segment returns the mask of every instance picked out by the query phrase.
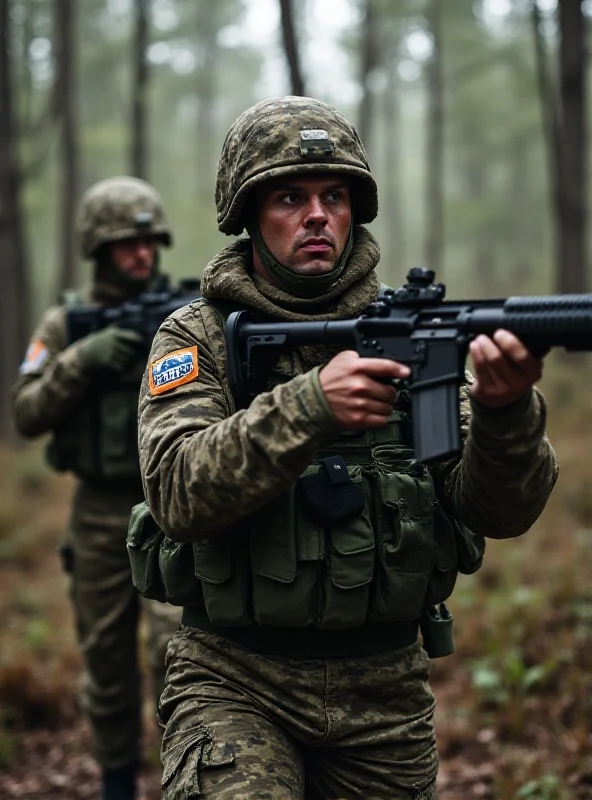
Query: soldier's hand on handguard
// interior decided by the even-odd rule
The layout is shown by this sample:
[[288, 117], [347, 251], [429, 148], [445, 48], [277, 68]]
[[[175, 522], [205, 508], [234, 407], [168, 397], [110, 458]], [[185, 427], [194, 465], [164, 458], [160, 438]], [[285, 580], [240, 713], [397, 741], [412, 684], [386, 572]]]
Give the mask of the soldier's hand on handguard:
[[410, 369], [402, 364], [386, 359], [362, 358], [354, 351], [343, 351], [333, 358], [319, 373], [320, 383], [327, 400], [336, 418], [344, 429], [361, 429], [384, 426], [397, 399], [397, 390], [387, 382], [392, 379], [409, 377]]
[[127, 369], [137, 357], [144, 340], [142, 335], [135, 331], [114, 326], [110, 326], [87, 336], [74, 345], [78, 350], [80, 361], [83, 369], [89, 372], [101, 371], [105, 370], [120, 373]]
[[484, 406], [491, 408], [500, 408], [518, 401], [542, 376], [543, 360], [531, 354], [515, 335], [505, 330], [497, 330], [491, 339], [485, 335], [478, 335], [470, 345], [470, 353], [474, 366], [475, 380], [471, 387], [472, 397]]

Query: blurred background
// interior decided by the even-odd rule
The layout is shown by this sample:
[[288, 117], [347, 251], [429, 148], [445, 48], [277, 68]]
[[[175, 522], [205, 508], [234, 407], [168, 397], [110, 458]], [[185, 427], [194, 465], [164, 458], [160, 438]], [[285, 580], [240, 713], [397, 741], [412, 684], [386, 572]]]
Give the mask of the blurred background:
[[[43, 459], [43, 441], [25, 445], [14, 438], [8, 396], [35, 322], [62, 289], [86, 282], [90, 265], [78, 262], [72, 232], [81, 194], [94, 181], [120, 173], [147, 178], [161, 193], [176, 245], [163, 254], [163, 269], [178, 278], [199, 277], [209, 259], [229, 241], [215, 228], [214, 181], [221, 143], [232, 120], [255, 101], [285, 94], [307, 94], [332, 103], [357, 124], [379, 186], [380, 211], [371, 228], [381, 244], [380, 278], [398, 286], [413, 265], [429, 265], [446, 284], [449, 298], [588, 291], [589, 285], [589, 34], [590, 0], [77, 0], [0, 0], [0, 689], [0, 797], [95, 798], [96, 776], [76, 704], [79, 666], [65, 580], [55, 551], [66, 527], [71, 489], [70, 478], [50, 473]], [[489, 543], [484, 566], [476, 576], [460, 578], [451, 606], [456, 619], [457, 653], [434, 666], [443, 798], [574, 800], [592, 797], [592, 412], [590, 358], [555, 352], [548, 358], [542, 387], [549, 404], [549, 434], [560, 460], [560, 480], [541, 519], [522, 540]], [[158, 797], [154, 724], [149, 718], [145, 790], [146, 798]]]

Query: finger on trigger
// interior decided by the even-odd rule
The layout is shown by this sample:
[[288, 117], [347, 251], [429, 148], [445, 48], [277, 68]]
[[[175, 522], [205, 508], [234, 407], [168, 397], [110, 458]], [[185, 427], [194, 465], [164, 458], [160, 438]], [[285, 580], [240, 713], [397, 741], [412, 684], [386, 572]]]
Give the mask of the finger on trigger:
[[361, 358], [359, 365], [360, 369], [369, 375], [379, 377], [407, 378], [411, 372], [410, 368], [404, 364], [387, 358], [382, 359], [376, 358]]

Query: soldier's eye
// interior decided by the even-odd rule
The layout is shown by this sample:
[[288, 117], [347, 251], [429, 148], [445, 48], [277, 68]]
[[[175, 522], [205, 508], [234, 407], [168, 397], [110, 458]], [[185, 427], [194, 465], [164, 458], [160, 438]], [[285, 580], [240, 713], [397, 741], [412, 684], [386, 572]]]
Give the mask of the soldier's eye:
[[282, 195], [281, 198], [281, 202], [290, 205], [296, 204], [298, 201], [298, 195], [294, 192], [290, 192]]

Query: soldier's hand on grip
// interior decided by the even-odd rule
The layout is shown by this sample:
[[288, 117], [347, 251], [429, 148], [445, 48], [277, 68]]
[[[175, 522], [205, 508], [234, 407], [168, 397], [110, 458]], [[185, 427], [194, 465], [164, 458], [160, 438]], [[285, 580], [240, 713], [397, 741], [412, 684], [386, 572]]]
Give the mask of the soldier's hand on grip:
[[73, 345], [78, 349], [79, 356], [83, 369], [89, 372], [101, 371], [105, 370], [120, 373], [129, 367], [138, 356], [139, 351], [144, 341], [142, 335], [135, 331], [111, 326], [91, 334]]
[[542, 376], [543, 360], [533, 356], [515, 335], [505, 330], [497, 330], [491, 339], [484, 335], [477, 336], [470, 346], [470, 352], [474, 366], [475, 380], [471, 387], [471, 394], [480, 404], [492, 408], [499, 408], [514, 403], [528, 391]]
[[402, 364], [385, 359], [362, 358], [354, 351], [343, 351], [333, 358], [321, 371], [319, 375], [321, 386], [328, 402], [336, 418], [344, 429], [361, 429], [384, 426], [397, 399], [397, 390], [387, 383], [389, 379], [406, 378], [410, 373], [409, 368]]

